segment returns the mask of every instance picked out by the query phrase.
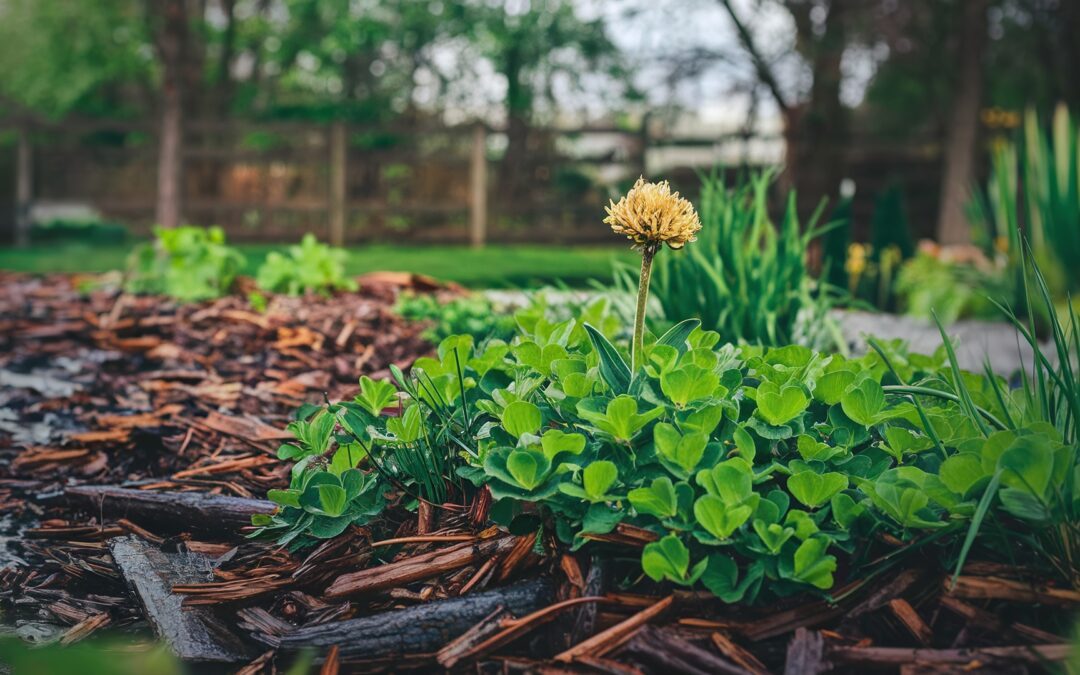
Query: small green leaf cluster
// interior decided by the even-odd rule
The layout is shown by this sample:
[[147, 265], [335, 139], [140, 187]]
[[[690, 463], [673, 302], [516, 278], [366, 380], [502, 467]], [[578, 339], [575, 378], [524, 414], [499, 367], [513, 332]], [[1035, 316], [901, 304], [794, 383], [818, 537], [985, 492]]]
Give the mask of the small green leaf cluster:
[[135, 247], [129, 259], [124, 287], [126, 291], [134, 293], [164, 294], [185, 302], [213, 299], [228, 293], [245, 260], [241, 253], [227, 245], [224, 231], [218, 227], [184, 226], [170, 229], [155, 227], [155, 241]]
[[294, 462], [288, 490], [270, 490], [267, 497], [279, 505], [279, 512], [272, 516], [254, 516], [252, 522], [257, 528], [252, 537], [276, 537], [277, 543], [298, 548], [341, 533], [351, 524], [366, 525], [384, 509], [389, 488], [409, 498], [413, 507], [420, 500], [439, 505], [448, 499], [451, 488], [459, 498], [470, 492], [454, 470], [464, 462], [458, 456], [475, 452], [477, 435], [486, 434], [474, 409], [477, 400], [469, 393], [476, 385], [476, 378], [464, 376], [467, 361], [470, 374], [483, 367], [479, 361], [471, 361], [472, 337], [458, 336], [442, 341], [436, 356], [419, 359], [408, 376], [391, 365], [396, 384], [361, 376], [359, 392], [352, 400], [319, 406], [307, 405], [298, 410], [297, 420], [287, 427], [297, 440], [279, 447], [278, 458]]
[[487, 339], [510, 340], [513, 336], [516, 326], [513, 316], [505, 312], [498, 312], [492, 302], [482, 295], [474, 294], [443, 300], [432, 294], [421, 294], [406, 292], [399, 296], [393, 310], [407, 320], [423, 322], [429, 324], [423, 335], [430, 342], [437, 344], [449, 336], [463, 334], [472, 336], [477, 343]]
[[288, 489], [269, 490], [267, 497], [280, 507], [275, 515], [254, 515], [251, 522], [256, 528], [250, 536], [272, 538], [280, 545], [298, 548], [339, 535], [351, 525], [363, 525], [382, 512], [385, 505], [384, 493], [386, 485], [374, 472], [366, 472], [358, 467], [366, 455], [366, 450], [347, 433], [348, 429], [365, 421], [356, 416], [352, 406], [337, 405], [324, 408], [308, 406], [299, 410], [299, 418], [287, 427], [296, 438], [295, 442], [281, 446], [278, 451], [278, 458], [293, 462]]
[[318, 293], [326, 295], [338, 290], [357, 290], [356, 281], [346, 275], [345, 264], [348, 254], [346, 250], [319, 242], [314, 234], [306, 233], [299, 245], [290, 246], [284, 255], [275, 251], [270, 252], [255, 274], [258, 287], [268, 291], [290, 295], [299, 295], [307, 293]]
[[[1080, 588], [1080, 458], [1076, 420], [1080, 419], [1080, 375], [1075, 367], [1080, 353], [1080, 321], [1072, 308], [1058, 314], [1047, 283], [1030, 251], [1025, 248], [1018, 263], [1024, 292], [1022, 304], [1032, 317], [1038, 313], [1048, 317], [1050, 340], [1044, 344], [1037, 338], [1033, 319], [1023, 321], [1005, 305], [997, 304], [1033, 354], [1032, 369], [1019, 372], [1019, 384], [1011, 385], [989, 373], [982, 379], [960, 371], [953, 342], [939, 320], [938, 324], [950, 366], [945, 378], [926, 382], [918, 391], [956, 400], [957, 425], [965, 423], [977, 430], [971, 441], [957, 446], [957, 453], [948, 457], [940, 468], [940, 478], [953, 492], [972, 498], [981, 495], [955, 566], [958, 574], [977, 538], [987, 547], [1007, 552], [1015, 560], [1018, 550], [1030, 551], [1034, 560], [1046, 566], [1074, 588]], [[985, 519], [998, 520], [992, 528], [984, 526]]]

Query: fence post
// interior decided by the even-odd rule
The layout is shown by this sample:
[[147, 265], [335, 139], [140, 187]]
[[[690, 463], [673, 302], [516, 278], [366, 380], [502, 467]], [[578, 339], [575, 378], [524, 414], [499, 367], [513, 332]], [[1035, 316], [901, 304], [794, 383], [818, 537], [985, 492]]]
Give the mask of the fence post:
[[334, 246], [343, 246], [345, 242], [345, 233], [347, 197], [346, 170], [347, 161], [346, 144], [346, 128], [344, 122], [337, 120], [330, 126], [328, 137], [330, 167], [329, 171], [330, 183], [328, 211], [329, 215], [329, 235], [330, 243]]
[[14, 242], [16, 246], [25, 246], [29, 243], [31, 224], [33, 160], [29, 134], [26, 128], [22, 127], [18, 131], [16, 155], [15, 221]]
[[486, 242], [487, 218], [487, 197], [488, 193], [486, 145], [487, 139], [487, 132], [483, 123], [476, 123], [473, 132], [470, 159], [470, 180], [469, 225], [470, 243], [473, 248], [483, 248]]

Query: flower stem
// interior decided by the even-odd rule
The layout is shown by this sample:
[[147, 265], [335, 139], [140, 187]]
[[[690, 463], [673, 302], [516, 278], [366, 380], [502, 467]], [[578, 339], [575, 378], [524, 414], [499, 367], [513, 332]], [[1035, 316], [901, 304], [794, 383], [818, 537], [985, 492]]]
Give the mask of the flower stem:
[[645, 245], [642, 251], [642, 263], [640, 275], [631, 355], [632, 373], [636, 373], [643, 361], [644, 326], [653, 258], [658, 250], [655, 244]]

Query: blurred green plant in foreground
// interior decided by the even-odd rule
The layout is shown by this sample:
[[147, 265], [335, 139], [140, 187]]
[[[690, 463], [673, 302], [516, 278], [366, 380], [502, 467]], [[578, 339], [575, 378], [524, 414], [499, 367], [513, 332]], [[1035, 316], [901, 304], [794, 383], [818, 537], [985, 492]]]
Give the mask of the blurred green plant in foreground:
[[181, 664], [164, 646], [138, 645], [115, 641], [84, 642], [64, 647], [54, 646], [38, 647], [29, 645], [15, 638], [0, 639], [0, 663], [7, 667], [13, 675], [68, 675], [72, 673], [83, 675], [182, 675], [185, 671]]

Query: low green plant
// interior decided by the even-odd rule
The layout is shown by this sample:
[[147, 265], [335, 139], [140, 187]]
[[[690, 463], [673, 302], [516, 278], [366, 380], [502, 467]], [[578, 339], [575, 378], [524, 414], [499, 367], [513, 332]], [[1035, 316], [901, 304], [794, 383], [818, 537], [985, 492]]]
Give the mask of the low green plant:
[[[640, 569], [652, 581], [691, 587], [701, 585], [725, 602], [830, 590], [840, 581], [856, 583], [887, 572], [915, 551], [960, 567], [990, 518], [1001, 524], [1017, 546], [1040, 550], [1075, 581], [1077, 493], [1076, 425], [1080, 396], [1073, 370], [1077, 347], [1076, 319], [1054, 330], [1060, 365], [1038, 352], [1041, 365], [1017, 392], [989, 370], [981, 376], [959, 371], [951, 341], [932, 356], [909, 354], [898, 342], [874, 343], [874, 351], [855, 359], [798, 346], [722, 345], [719, 332], [703, 330], [697, 318], [678, 322], [658, 338], [643, 328], [624, 341], [602, 298], [587, 312], [560, 320], [536, 311], [520, 315], [513, 340], [488, 340], [479, 349], [470, 335], [447, 337], [435, 357], [419, 359], [407, 373], [392, 367], [393, 383], [363, 379], [356, 399], [307, 411], [292, 428], [299, 442], [282, 447], [281, 457], [295, 460], [291, 490], [273, 494], [283, 512], [258, 519], [294, 545], [369, 519], [379, 510], [386, 485], [412, 501], [469, 500], [475, 490], [487, 490], [493, 500], [489, 517], [516, 535], [544, 530], [570, 549], [597, 544], [619, 526], [633, 526], [652, 539], [640, 551]], [[682, 203], [662, 189], [631, 209], [645, 222]], [[643, 250], [638, 312], [646, 311], [650, 258]], [[658, 255], [660, 230], [639, 224], [633, 231]], [[362, 500], [355, 515], [346, 507], [350, 493]], [[349, 490], [344, 474], [365, 476], [347, 479], [367, 489]], [[1041, 295], [1049, 302], [1045, 285], [1036, 274]]]
[[357, 282], [345, 274], [345, 265], [348, 254], [346, 250], [319, 242], [314, 234], [306, 233], [298, 245], [289, 246], [286, 255], [275, 251], [269, 252], [265, 260], [256, 272], [256, 283], [259, 288], [272, 292], [294, 295], [309, 293], [318, 293], [326, 295], [338, 290], [356, 291]]
[[406, 293], [400, 295], [395, 304], [394, 311], [407, 320], [424, 322], [430, 325], [424, 332], [425, 339], [437, 344], [450, 335], [463, 334], [470, 335], [478, 342], [488, 339], [510, 340], [516, 326], [513, 318], [509, 313], [497, 311], [492, 302], [482, 295], [474, 294], [443, 300], [432, 294]]
[[79, 672], [85, 675], [181, 675], [185, 672], [183, 663], [163, 644], [157, 646], [137, 645], [131, 638], [125, 639], [117, 637], [101, 638], [70, 644], [55, 642], [34, 645], [31, 640], [10, 635], [0, 638], [0, 660], [11, 673], [36, 673], [40, 675], [55, 675], [61, 673]]
[[[963, 423], [979, 432], [943, 462], [940, 471], [942, 481], [957, 493], [980, 498], [957, 568], [958, 573], [978, 533], [982, 533], [985, 544], [997, 551], [1009, 551], [1015, 559], [1031, 552], [1074, 588], [1080, 589], [1080, 454], [1077, 450], [1080, 413], [1080, 373], [1076, 371], [1080, 345], [1077, 315], [1070, 303], [1064, 320], [1055, 310], [1048, 284], [1030, 252], [1021, 259], [1025, 304], [1048, 318], [1051, 346], [1044, 346], [1037, 338], [1034, 319], [1022, 319], [1010, 308], [998, 302], [999, 308], [1033, 352], [1032, 369], [1020, 372], [1020, 385], [1014, 388], [992, 374], [988, 363], [985, 378], [978, 379], [960, 371], [955, 358], [955, 348], [942, 326], [941, 333], [952, 366], [948, 375], [925, 383], [924, 389], [942, 397], [949, 396], [961, 403], [955, 423]], [[996, 525], [990, 529], [984, 519]]]
[[218, 227], [184, 226], [170, 229], [158, 227], [154, 229], [154, 241], [136, 247], [129, 256], [124, 288], [129, 292], [167, 295], [182, 301], [198, 301], [216, 298], [228, 293], [245, 262], [242, 254], [227, 245], [224, 231]]
[[358, 468], [366, 454], [362, 446], [344, 434], [344, 430], [363, 424], [363, 419], [356, 417], [356, 411], [363, 407], [339, 404], [320, 408], [307, 405], [299, 411], [298, 418], [287, 427], [297, 440], [280, 447], [277, 454], [280, 459], [293, 462], [288, 489], [269, 490], [267, 497], [279, 506], [278, 512], [272, 515], [257, 514], [252, 517], [252, 523], [256, 528], [250, 536], [272, 538], [280, 545], [300, 548], [339, 535], [351, 525], [363, 525], [382, 512], [385, 505], [384, 495], [387, 485], [371, 472]]
[[[435, 357], [417, 362], [408, 374], [396, 373], [397, 384], [364, 382], [356, 401], [328, 407], [321, 423], [335, 428], [315, 434], [296, 428], [304, 446], [319, 449], [328, 434], [368, 455], [371, 474], [427, 500], [470, 493], [456, 478], [489, 490], [495, 500], [491, 517], [517, 533], [547, 525], [572, 549], [625, 523], [653, 531], [658, 539], [642, 551], [642, 570], [652, 578], [689, 586], [700, 583], [727, 602], [756, 598], [764, 588], [776, 595], [833, 587], [839, 569], [848, 579], [879, 572], [877, 542], [885, 532], [913, 551], [936, 542], [955, 545], [978, 508], [980, 477], [955, 458], [980, 440], [982, 423], [992, 432], [1004, 428], [987, 378], [962, 375], [977, 390], [972, 403], [978, 419], [963, 415], [967, 402], [946, 387], [935, 391], [931, 385], [953, 381], [945, 350], [932, 357], [908, 355], [895, 344], [855, 360], [794, 346], [775, 348], [718, 346], [719, 336], [688, 321], [645, 343], [643, 367], [633, 372], [622, 348], [578, 318], [557, 322], [540, 319], [509, 343], [494, 340], [478, 352], [469, 336], [448, 337]], [[402, 446], [414, 446], [429, 465], [409, 469], [394, 454]], [[421, 486], [419, 475], [445, 483], [443, 494]]]
[[960, 318], [976, 318], [987, 319], [999, 316], [991, 297], [1002, 298], [1011, 297], [1012, 289], [1008, 275], [990, 265], [989, 261], [984, 265], [946, 260], [941, 255], [921, 250], [917, 255], [905, 262], [900, 268], [894, 287], [900, 306], [907, 315], [928, 319], [935, 314], [945, 323], [950, 323]]
[[[657, 312], [650, 316], [650, 324], [658, 330], [688, 316], [699, 318], [704, 328], [718, 332], [724, 342], [779, 346], [795, 343], [825, 349], [843, 344], [829, 311], [837, 301], [836, 290], [812, 277], [807, 267], [807, 255], [811, 244], [831, 227], [817, 225], [824, 203], [817, 209], [805, 227], [800, 225], [794, 193], [788, 195], [780, 222], [775, 224], [768, 211], [768, 191], [776, 176], [775, 170], [754, 175], [730, 190], [717, 175], [703, 177], [699, 207], [702, 228], [696, 245], [658, 259], [652, 276], [652, 295]], [[627, 292], [636, 288], [633, 270], [623, 267], [616, 270], [616, 284]]]

